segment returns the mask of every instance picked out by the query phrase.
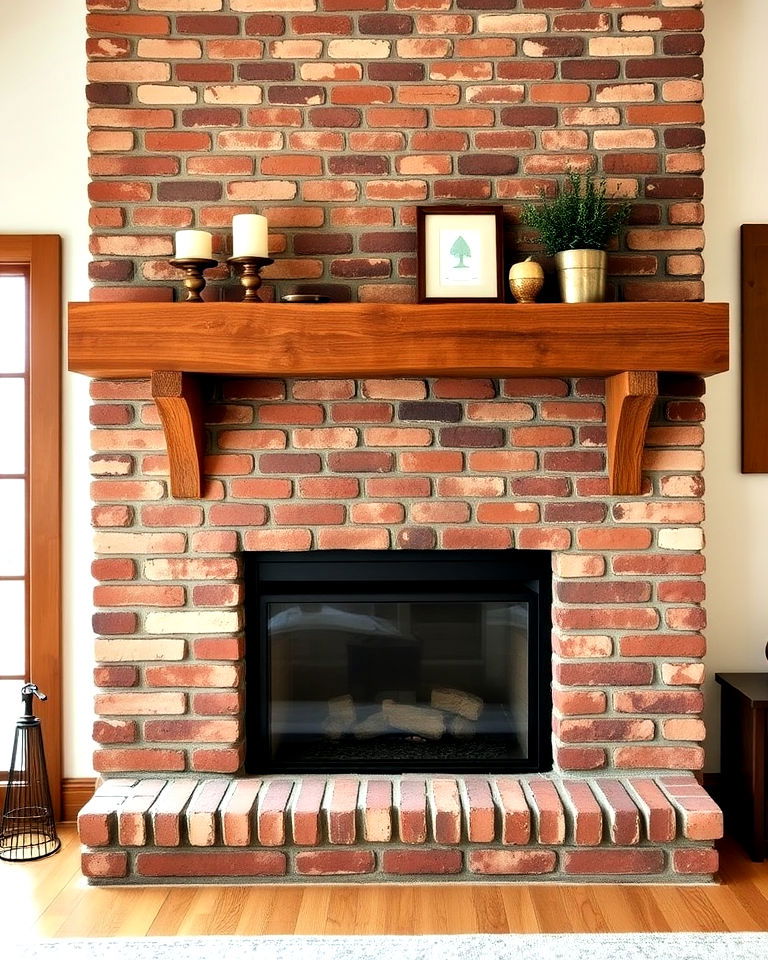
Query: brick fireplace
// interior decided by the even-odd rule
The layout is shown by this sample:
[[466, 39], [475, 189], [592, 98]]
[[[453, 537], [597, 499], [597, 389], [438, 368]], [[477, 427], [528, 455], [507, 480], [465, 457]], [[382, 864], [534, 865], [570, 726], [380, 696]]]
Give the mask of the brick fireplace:
[[[664, 387], [648, 434], [642, 495], [628, 500], [606, 495], [603, 380], [579, 379], [296, 381], [222, 380], [207, 400], [208, 451], [203, 501], [169, 501], [164, 437], [145, 381], [93, 381], [92, 394], [96, 604], [96, 770], [108, 779], [81, 817], [85, 872], [94, 880], [247, 876], [435, 876], [649, 876], [666, 880], [713, 873], [720, 814], [689, 772], [702, 768], [703, 593], [701, 380], [674, 378]], [[239, 551], [466, 549], [553, 550], [553, 771], [542, 776], [366, 777], [243, 777], [243, 591]]]
[[[80, 816], [84, 873], [93, 883], [313, 879], [613, 879], [691, 882], [714, 874], [721, 815], [693, 776], [702, 767], [703, 591], [703, 382], [695, 377], [663, 376], [645, 447], [640, 495], [611, 496], [606, 469], [605, 379], [536, 374], [525, 377], [211, 378], [202, 388], [206, 440], [202, 499], [176, 500], [169, 493], [167, 450], [149, 380], [115, 378], [92, 381], [96, 681], [95, 768], [105, 782]], [[702, 16], [699, 0], [287, 0], [88, 0], [93, 301], [171, 301], [180, 277], [168, 264], [173, 230], [193, 226], [212, 230], [219, 259], [227, 256], [231, 216], [256, 209], [268, 216], [274, 265], [265, 271], [264, 297], [311, 290], [341, 301], [410, 303], [415, 290], [415, 203], [490, 201], [504, 204], [508, 260], [534, 248], [519, 227], [520, 206], [573, 166], [607, 176], [610, 189], [634, 199], [632, 224], [611, 254], [612, 295], [621, 300], [702, 300]], [[529, 774], [277, 775], [244, 774], [244, 551], [552, 551], [552, 768]], [[225, 266], [208, 272], [210, 299], [231, 299], [240, 293]]]

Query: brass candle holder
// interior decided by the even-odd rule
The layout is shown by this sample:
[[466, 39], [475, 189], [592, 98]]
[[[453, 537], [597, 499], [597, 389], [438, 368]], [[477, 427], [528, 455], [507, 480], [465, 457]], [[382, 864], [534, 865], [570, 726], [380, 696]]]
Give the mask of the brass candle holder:
[[240, 281], [245, 289], [244, 302], [262, 302], [258, 294], [258, 290], [262, 283], [260, 272], [263, 267], [274, 263], [274, 258], [253, 256], [234, 256], [227, 259], [227, 263], [232, 264], [240, 268]]
[[218, 260], [205, 258], [186, 258], [182, 259], [172, 259], [169, 264], [185, 272], [183, 283], [187, 291], [186, 302], [202, 302], [201, 292], [206, 287], [206, 281], [203, 275], [204, 271], [218, 265]]

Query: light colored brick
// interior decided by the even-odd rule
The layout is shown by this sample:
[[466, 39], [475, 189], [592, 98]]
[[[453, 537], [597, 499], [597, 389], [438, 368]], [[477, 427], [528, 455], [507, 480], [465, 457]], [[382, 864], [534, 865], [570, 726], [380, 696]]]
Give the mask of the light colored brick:
[[183, 714], [186, 709], [186, 694], [182, 692], [133, 692], [129, 693], [113, 693], [97, 695], [95, 699], [95, 713], [105, 716], [116, 715], [143, 715], [147, 716]]
[[660, 548], [665, 550], [686, 551], [698, 551], [704, 548], [704, 532], [698, 528], [682, 528], [661, 529], [658, 534], [658, 543]]
[[184, 658], [186, 651], [186, 641], [182, 638], [150, 638], [128, 637], [124, 638], [108, 637], [100, 637], [95, 641], [95, 658], [98, 662], [115, 663], [141, 661], [178, 661]]
[[148, 632], [160, 634], [187, 633], [199, 634], [220, 633], [231, 633], [241, 628], [241, 617], [239, 612], [235, 611], [205, 610], [207, 611], [153, 611], [146, 616], [146, 628]]

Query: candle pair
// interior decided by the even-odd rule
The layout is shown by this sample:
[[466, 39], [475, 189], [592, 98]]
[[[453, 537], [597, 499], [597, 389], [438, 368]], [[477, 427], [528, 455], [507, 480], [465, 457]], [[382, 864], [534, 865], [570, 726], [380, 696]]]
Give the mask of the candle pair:
[[[233, 244], [233, 257], [268, 257], [268, 228], [266, 216], [254, 214], [239, 214], [232, 218]], [[212, 233], [200, 230], [182, 230], [175, 233], [175, 260], [198, 259], [212, 259]]]

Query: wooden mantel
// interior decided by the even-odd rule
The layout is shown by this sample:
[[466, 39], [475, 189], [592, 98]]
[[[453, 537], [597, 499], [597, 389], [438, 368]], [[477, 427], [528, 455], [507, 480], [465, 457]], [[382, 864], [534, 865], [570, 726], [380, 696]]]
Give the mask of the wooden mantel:
[[71, 303], [69, 309], [69, 370], [100, 378], [150, 378], [166, 436], [170, 465], [171, 492], [178, 497], [200, 497], [203, 444], [202, 411], [197, 374], [288, 378], [602, 376], [607, 378], [608, 471], [613, 495], [638, 494], [643, 443], [660, 372], [708, 376], [728, 370], [728, 304], [709, 303], [499, 304], [342, 304], [308, 305], [226, 303], [104, 303]]

